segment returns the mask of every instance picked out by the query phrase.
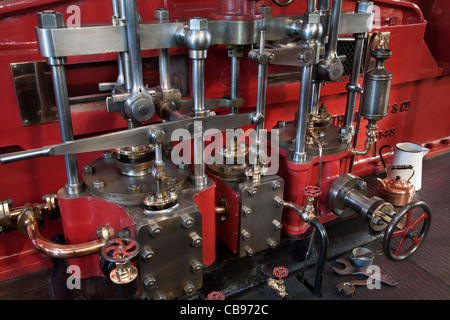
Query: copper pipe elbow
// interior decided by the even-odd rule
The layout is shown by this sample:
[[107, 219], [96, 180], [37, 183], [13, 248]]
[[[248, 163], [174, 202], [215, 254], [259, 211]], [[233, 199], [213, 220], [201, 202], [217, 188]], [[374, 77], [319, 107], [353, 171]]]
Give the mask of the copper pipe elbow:
[[28, 218], [25, 223], [27, 234], [32, 243], [36, 248], [39, 251], [50, 257], [63, 259], [68, 258], [76, 258], [100, 252], [105, 243], [103, 240], [99, 239], [79, 244], [67, 245], [56, 244], [44, 238], [40, 232], [38, 222], [34, 217], [34, 213], [31, 211], [26, 212]]

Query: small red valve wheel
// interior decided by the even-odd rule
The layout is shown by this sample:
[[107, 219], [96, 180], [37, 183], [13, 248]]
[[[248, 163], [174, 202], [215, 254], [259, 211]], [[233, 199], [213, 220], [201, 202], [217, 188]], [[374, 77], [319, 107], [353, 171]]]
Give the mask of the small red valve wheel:
[[391, 221], [386, 229], [385, 235], [383, 241], [383, 249], [386, 256], [391, 260], [396, 261], [400, 261], [404, 260], [413, 254], [420, 246], [424, 241], [427, 234], [430, 228], [431, 222], [431, 210], [428, 204], [422, 201], [416, 201], [408, 204], [400, 209]]
[[114, 262], [124, 262], [132, 259], [138, 254], [139, 250], [139, 246], [135, 240], [128, 238], [117, 238], [111, 240], [106, 243], [102, 249], [102, 255], [107, 261]]
[[288, 269], [282, 266], [278, 266], [273, 269], [273, 275], [278, 278], [283, 278], [287, 277], [288, 273]]
[[225, 297], [223, 293], [219, 291], [214, 291], [210, 292], [207, 296], [208, 300], [225, 300]]
[[321, 195], [322, 192], [321, 191], [319, 187], [315, 186], [306, 186], [303, 190], [304, 195], [307, 197], [309, 197], [310, 196], [315, 198]]

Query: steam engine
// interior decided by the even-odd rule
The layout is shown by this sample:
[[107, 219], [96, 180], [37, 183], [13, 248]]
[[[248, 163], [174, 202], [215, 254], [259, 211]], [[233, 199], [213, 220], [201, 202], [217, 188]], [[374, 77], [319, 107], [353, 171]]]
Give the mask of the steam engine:
[[[428, 28], [437, 27], [430, 5], [419, 1], [275, 0], [182, 0], [18, 1], [0, 4], [2, 93], [4, 114], [1, 120], [0, 153], [1, 196], [0, 219], [0, 282], [50, 268], [55, 258], [72, 268], [79, 279], [104, 278], [114, 289], [113, 298], [184, 299], [216, 290], [231, 297], [236, 288], [228, 288], [214, 282], [227, 269], [222, 267], [224, 251], [228, 259], [247, 261], [276, 252], [285, 240], [320, 238], [321, 244], [312, 294], [320, 296], [323, 269], [327, 254], [327, 224], [357, 217], [376, 233], [394, 229], [398, 212], [407, 210], [376, 194], [368, 194], [365, 177], [383, 170], [378, 152], [379, 146], [408, 140], [429, 148], [428, 156], [448, 151], [448, 127], [444, 116], [449, 103], [444, 94], [450, 86], [445, 59], [438, 44], [425, 32], [427, 25], [424, 12], [429, 15]], [[403, 253], [389, 247], [389, 239], [385, 240], [385, 255], [400, 262], [418, 249]], [[412, 203], [429, 212], [427, 203]], [[414, 236], [425, 237], [427, 229]]]

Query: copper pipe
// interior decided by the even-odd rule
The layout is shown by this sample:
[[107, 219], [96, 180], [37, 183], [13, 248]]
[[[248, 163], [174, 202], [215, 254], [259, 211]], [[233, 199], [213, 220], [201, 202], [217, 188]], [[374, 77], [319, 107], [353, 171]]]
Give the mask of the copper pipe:
[[40, 232], [39, 229], [38, 223], [34, 216], [34, 212], [30, 209], [23, 213], [26, 214], [27, 219], [24, 224], [29, 238], [37, 250], [53, 258], [76, 258], [100, 252], [105, 243], [99, 239], [79, 244], [69, 245], [62, 245], [54, 243], [44, 238]]

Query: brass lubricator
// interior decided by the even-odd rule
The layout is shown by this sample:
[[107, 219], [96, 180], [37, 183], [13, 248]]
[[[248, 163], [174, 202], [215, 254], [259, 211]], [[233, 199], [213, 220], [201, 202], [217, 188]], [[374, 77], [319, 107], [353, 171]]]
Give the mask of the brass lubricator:
[[[319, 109], [318, 114], [309, 114], [310, 118], [308, 124], [308, 132], [313, 133], [317, 136], [315, 137], [320, 137], [324, 136], [327, 129], [330, 125], [331, 121], [331, 116], [326, 107], [325, 103], [322, 103]], [[313, 145], [313, 140], [310, 134], [307, 140], [306, 144]]]

